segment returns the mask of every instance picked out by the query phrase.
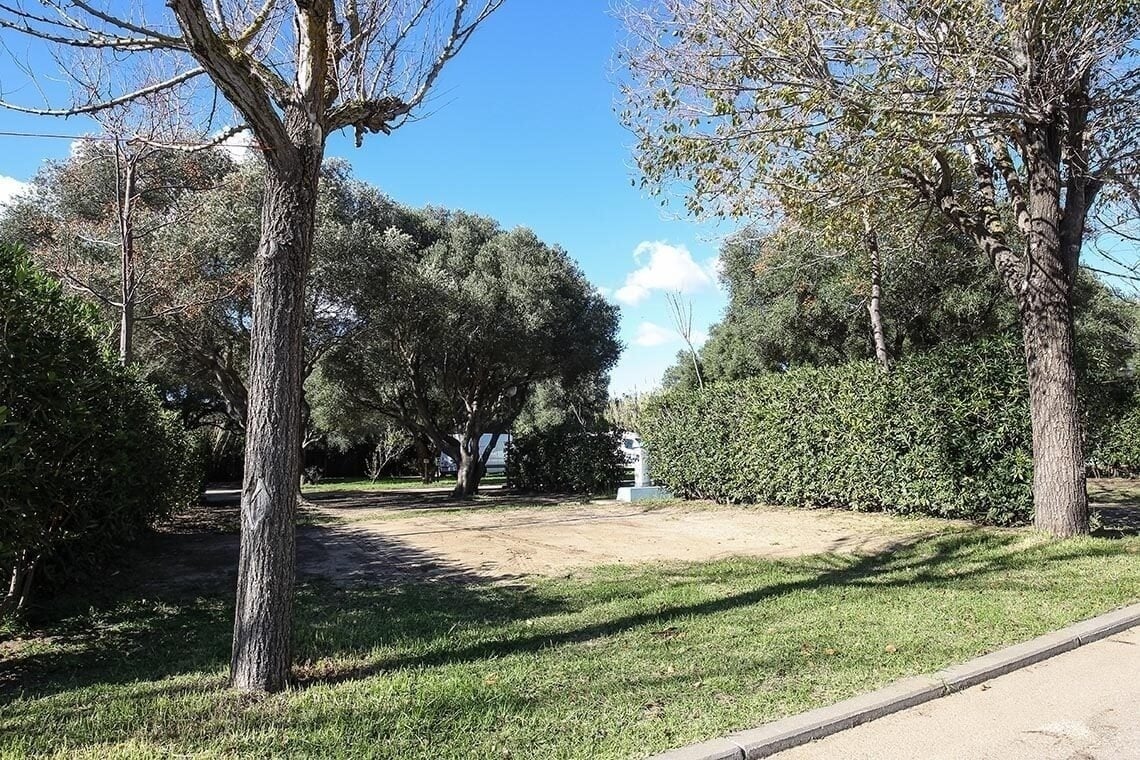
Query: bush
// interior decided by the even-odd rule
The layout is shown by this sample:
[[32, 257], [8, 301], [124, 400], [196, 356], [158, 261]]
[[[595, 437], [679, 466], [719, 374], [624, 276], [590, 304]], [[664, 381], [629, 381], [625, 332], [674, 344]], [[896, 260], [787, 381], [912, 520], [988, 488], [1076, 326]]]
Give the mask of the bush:
[[584, 494], [608, 493], [616, 490], [626, 474], [627, 462], [620, 450], [620, 436], [614, 431], [592, 432], [572, 421], [548, 431], [525, 434], [514, 437], [508, 451], [506, 475], [507, 485], [524, 491]]
[[1089, 399], [1090, 413], [1089, 457], [1091, 469], [1095, 475], [1140, 477], [1140, 383], [1133, 379], [1117, 381], [1108, 385], [1096, 398]]
[[0, 571], [17, 582], [3, 605], [8, 608], [23, 606], [36, 579], [58, 582], [87, 571], [113, 555], [160, 516], [194, 498], [199, 479], [185, 434], [174, 414], [163, 410], [153, 389], [122, 368], [99, 346], [92, 312], [82, 303], [63, 294], [59, 284], [36, 270], [21, 251], [0, 246], [0, 329], [4, 339], [0, 360]]
[[900, 363], [886, 376], [871, 362], [788, 371], [692, 391], [672, 391], [652, 399], [644, 412], [642, 435], [655, 481], [681, 496], [731, 502], [762, 502], [926, 514], [1006, 525], [1028, 522], [1032, 511], [1031, 442], [1024, 364], [1018, 344], [1008, 340], [972, 346], [958, 346]]

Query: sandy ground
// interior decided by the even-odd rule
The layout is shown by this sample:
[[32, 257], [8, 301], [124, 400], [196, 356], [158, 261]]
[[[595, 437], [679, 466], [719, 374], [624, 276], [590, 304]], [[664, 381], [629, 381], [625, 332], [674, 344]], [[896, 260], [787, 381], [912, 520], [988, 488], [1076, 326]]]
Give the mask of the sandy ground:
[[907, 521], [881, 515], [822, 510], [790, 510], [761, 507], [694, 508], [686, 505], [648, 506], [612, 501], [530, 506], [519, 496], [515, 502], [488, 496], [468, 508], [445, 504], [412, 506], [415, 497], [393, 494], [367, 502], [349, 497], [314, 500], [315, 512], [336, 521], [347, 521], [334, 529], [352, 540], [406, 547], [413, 555], [435, 558], [438, 563], [486, 578], [503, 579], [529, 575], [559, 576], [590, 566], [668, 561], [701, 561], [736, 556], [787, 557], [830, 552], [876, 553], [936, 529], [930, 521]]
[[[902, 519], [881, 514], [752, 506], [742, 507], [680, 502], [647, 504], [606, 501], [583, 503], [563, 498], [512, 495], [493, 486], [473, 501], [454, 501], [446, 488], [310, 494], [304, 512], [308, 523], [297, 530], [298, 567], [301, 577], [320, 578], [344, 585], [419, 581], [509, 581], [531, 575], [564, 576], [593, 566], [668, 561], [704, 561], [733, 556], [788, 557], [822, 553], [877, 553], [947, 528], [948, 522], [929, 519]], [[208, 504], [167, 524], [149, 547], [154, 584], [204, 588], [216, 584], [234, 584], [238, 549], [236, 492], [215, 492]], [[1135, 533], [1140, 522], [1138, 481], [1093, 481], [1089, 488], [1108, 533]]]

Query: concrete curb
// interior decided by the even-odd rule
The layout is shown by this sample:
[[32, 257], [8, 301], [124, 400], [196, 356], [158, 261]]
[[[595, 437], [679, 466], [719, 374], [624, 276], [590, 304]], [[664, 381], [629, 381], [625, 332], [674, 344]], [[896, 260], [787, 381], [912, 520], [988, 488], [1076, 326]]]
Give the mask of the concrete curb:
[[650, 760], [756, 760], [855, 726], [976, 685], [1084, 645], [1110, 636], [1140, 624], [1140, 604], [1134, 604], [932, 674], [903, 679], [879, 690], [858, 696], [833, 705], [775, 721], [754, 729], [737, 732], [722, 738], [691, 745], [653, 756]]

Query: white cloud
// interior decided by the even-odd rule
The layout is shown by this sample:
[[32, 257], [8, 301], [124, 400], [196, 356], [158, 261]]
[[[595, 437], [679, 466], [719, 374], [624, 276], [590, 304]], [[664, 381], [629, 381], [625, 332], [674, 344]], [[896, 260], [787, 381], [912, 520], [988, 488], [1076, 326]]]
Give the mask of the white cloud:
[[680, 336], [673, 331], [669, 329], [648, 321], [643, 321], [638, 325], [637, 332], [633, 340], [636, 345], [646, 347], [651, 347], [663, 345], [679, 340]]
[[6, 206], [15, 196], [26, 193], [31, 189], [29, 184], [8, 176], [0, 175], [0, 206]]
[[596, 286], [595, 291], [599, 296], [603, 298], [608, 300], [613, 294], [613, 290], [611, 288], [603, 286]]
[[644, 241], [637, 246], [634, 252], [634, 259], [640, 266], [626, 277], [624, 285], [615, 292], [615, 298], [624, 305], [634, 306], [646, 300], [653, 291], [671, 291], [686, 294], [702, 291], [715, 286], [716, 259], [711, 259], [703, 265], [697, 263], [684, 245], [675, 246], [662, 241]]
[[700, 348], [709, 338], [709, 334], [706, 330], [694, 329], [691, 335], [691, 339], [694, 347]]
[[254, 157], [255, 153], [255, 143], [252, 135], [247, 129], [243, 131], [230, 135], [219, 143], [219, 147], [230, 154], [231, 158], [238, 163], [243, 163]]

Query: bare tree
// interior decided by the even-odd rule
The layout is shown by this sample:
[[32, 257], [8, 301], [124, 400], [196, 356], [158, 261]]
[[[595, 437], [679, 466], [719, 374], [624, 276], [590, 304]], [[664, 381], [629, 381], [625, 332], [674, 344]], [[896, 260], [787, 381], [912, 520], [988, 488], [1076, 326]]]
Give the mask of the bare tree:
[[338, 130], [352, 129], [358, 146], [366, 133], [387, 133], [401, 125], [422, 105], [444, 66], [458, 54], [478, 28], [504, 0], [313, 0], [246, 2], [239, 0], [168, 0], [169, 15], [152, 10], [135, 15], [101, 8], [88, 0], [21, 2], [0, 7], [0, 27], [58, 47], [108, 54], [145, 53], [164, 57], [170, 76], [102, 98], [105, 87], [63, 109], [8, 105], [26, 112], [57, 115], [94, 114], [154, 93], [179, 90], [193, 81], [208, 81], [228, 102], [257, 141], [266, 168], [259, 248], [255, 263], [246, 454], [242, 501], [242, 537], [231, 671], [231, 685], [242, 691], [275, 691], [285, 687], [290, 673], [293, 590], [295, 570], [295, 516], [301, 434], [302, 330], [305, 288], [314, 231], [318, 181], [327, 137]]
[[922, 197], [988, 257], [1019, 309], [1025, 348], [1033, 428], [1035, 526], [1061, 537], [1089, 530], [1074, 354], [1073, 285], [1090, 221], [1106, 208], [1135, 214], [1140, 153], [1140, 63], [1136, 54], [1140, 23], [1134, 4], [1099, 0], [1010, 2], [989, 0], [853, 3], [830, 0], [657, 0], [629, 8], [625, 16], [634, 41], [624, 57], [632, 76], [625, 89], [629, 107], [624, 119], [638, 136], [638, 163], [650, 186], [680, 185], [691, 211], [732, 216], [754, 215], [772, 197], [803, 206], [816, 198], [861, 199]]
[[667, 293], [666, 298], [670, 311], [671, 318], [675, 328], [687, 347], [690, 355], [699, 388], [704, 388], [704, 384], [698, 354], [692, 339], [692, 304], [682, 300], [681, 293]]
[[193, 263], [184, 251], [161, 246], [158, 240], [165, 228], [182, 222], [180, 196], [205, 190], [219, 183], [232, 166], [224, 154], [175, 150], [117, 131], [112, 124], [109, 130], [80, 141], [66, 161], [50, 163], [36, 175], [30, 194], [16, 199], [5, 212], [5, 222], [12, 234], [24, 241], [38, 261], [69, 287], [115, 314], [120, 362], [126, 366], [133, 361], [136, 324], [187, 312], [226, 295], [231, 286], [218, 278], [194, 293], [179, 286]]

